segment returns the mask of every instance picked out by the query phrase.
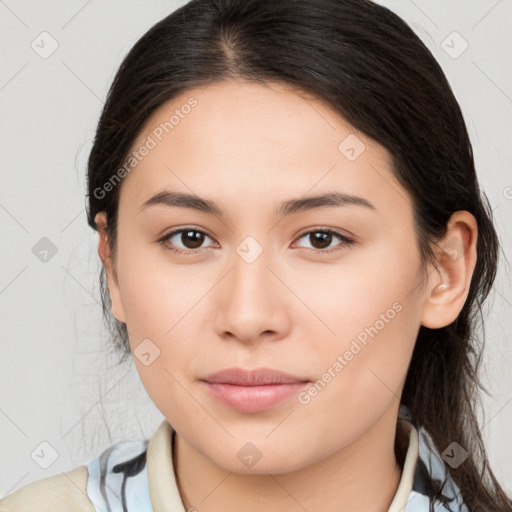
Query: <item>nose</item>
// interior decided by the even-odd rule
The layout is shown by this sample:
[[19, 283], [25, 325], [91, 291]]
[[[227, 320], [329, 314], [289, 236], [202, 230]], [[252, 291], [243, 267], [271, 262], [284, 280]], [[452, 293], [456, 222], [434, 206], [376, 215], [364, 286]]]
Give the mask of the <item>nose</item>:
[[277, 340], [287, 336], [291, 325], [290, 316], [292, 301], [292, 294], [282, 281], [286, 282], [286, 276], [280, 275], [279, 266], [273, 263], [265, 250], [253, 261], [246, 259], [235, 252], [231, 261], [231, 269], [218, 288], [217, 293], [217, 303], [218, 307], [215, 318], [215, 329], [218, 335], [225, 339], [233, 338], [243, 343], [252, 343], [259, 339]]

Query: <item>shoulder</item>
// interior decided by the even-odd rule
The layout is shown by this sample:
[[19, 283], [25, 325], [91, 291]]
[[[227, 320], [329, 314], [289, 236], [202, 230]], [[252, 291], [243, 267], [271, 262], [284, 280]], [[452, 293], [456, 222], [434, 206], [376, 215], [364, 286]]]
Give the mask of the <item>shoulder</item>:
[[87, 489], [88, 471], [87, 466], [83, 465], [72, 470], [32, 482], [17, 490], [0, 501], [0, 512], [57, 512], [61, 511], [72, 512], [95, 512], [94, 508], [87, 496], [86, 487]]

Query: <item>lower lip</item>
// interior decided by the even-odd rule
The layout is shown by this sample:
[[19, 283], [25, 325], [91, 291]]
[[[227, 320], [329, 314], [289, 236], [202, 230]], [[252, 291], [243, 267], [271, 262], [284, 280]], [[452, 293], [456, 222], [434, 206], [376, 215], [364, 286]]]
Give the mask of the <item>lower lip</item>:
[[310, 382], [301, 382], [284, 384], [251, 386], [244, 386], [228, 384], [214, 383], [203, 381], [211, 393], [224, 404], [243, 412], [259, 412], [270, 408], [274, 406], [300, 391], [300, 390]]

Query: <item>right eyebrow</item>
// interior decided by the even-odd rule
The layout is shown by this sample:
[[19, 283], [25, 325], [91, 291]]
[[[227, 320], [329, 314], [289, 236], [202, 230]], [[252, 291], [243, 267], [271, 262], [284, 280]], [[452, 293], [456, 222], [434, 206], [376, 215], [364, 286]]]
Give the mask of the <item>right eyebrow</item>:
[[189, 208], [223, 217], [225, 213], [213, 202], [191, 194], [164, 190], [151, 197], [141, 205], [139, 211], [142, 211], [150, 206], [157, 205], [161, 205], [169, 207], [178, 207]]

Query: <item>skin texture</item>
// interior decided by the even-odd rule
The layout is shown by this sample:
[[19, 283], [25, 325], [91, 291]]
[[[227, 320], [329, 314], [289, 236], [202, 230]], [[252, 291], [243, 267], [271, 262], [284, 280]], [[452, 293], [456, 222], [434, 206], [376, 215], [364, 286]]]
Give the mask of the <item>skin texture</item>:
[[[161, 351], [149, 366], [134, 358], [142, 382], [152, 400], [176, 431], [175, 469], [184, 505], [202, 511], [268, 510], [383, 511], [390, 506], [402, 473], [394, 452], [399, 399], [420, 325], [436, 329], [453, 322], [464, 305], [476, 259], [477, 222], [469, 212], [457, 212], [451, 217], [445, 241], [460, 249], [456, 256], [439, 250], [439, 271], [430, 265], [427, 279], [421, 269], [410, 196], [393, 177], [388, 150], [354, 129], [320, 101], [295, 92], [281, 84], [263, 85], [231, 81], [186, 91], [154, 112], [132, 147], [137, 150], [157, 126], [193, 97], [198, 102], [125, 178], [120, 191], [117, 250], [114, 257], [107, 242], [104, 213], [96, 215], [100, 235], [98, 251], [105, 267], [115, 317], [127, 324], [132, 352], [147, 338]], [[264, 412], [246, 413], [232, 409], [213, 398], [198, 379], [226, 367], [271, 367], [317, 382], [364, 329], [374, 325], [390, 309], [395, 313], [335, 375], [306, 405], [294, 396]], [[354, 205], [318, 208], [278, 218], [274, 210], [281, 201], [335, 191], [365, 197], [377, 210]], [[164, 189], [194, 194], [217, 203], [225, 212], [225, 218], [183, 207], [153, 206], [137, 211], [148, 198]], [[178, 234], [165, 243], [189, 253], [173, 253], [157, 240], [179, 228], [199, 228], [208, 234], [195, 246]], [[354, 161], [349, 160], [338, 146], [350, 134], [355, 134], [366, 148]], [[236, 249], [250, 235], [264, 251], [249, 264]], [[348, 246], [335, 235], [323, 245], [305, 232], [329, 228], [355, 240]], [[262, 458], [249, 468], [236, 455], [247, 442], [254, 443]]]

